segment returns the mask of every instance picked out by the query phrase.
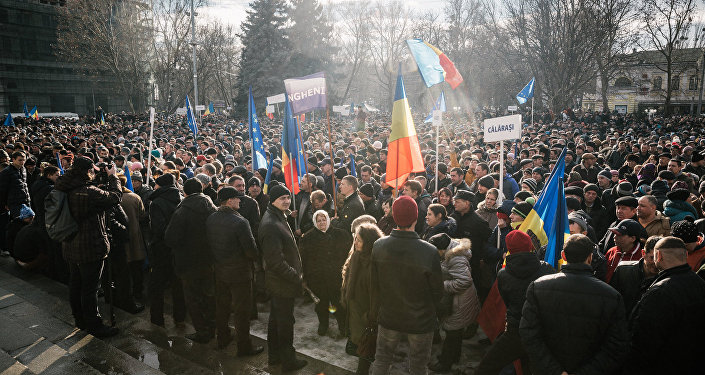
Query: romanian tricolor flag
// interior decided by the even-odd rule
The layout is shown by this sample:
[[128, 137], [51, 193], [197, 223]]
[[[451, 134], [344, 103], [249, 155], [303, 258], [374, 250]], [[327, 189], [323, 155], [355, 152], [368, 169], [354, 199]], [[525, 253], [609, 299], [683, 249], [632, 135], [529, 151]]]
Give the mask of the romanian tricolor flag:
[[444, 53], [434, 46], [420, 39], [411, 39], [406, 41], [409, 48], [417, 64], [420, 73], [427, 87], [430, 87], [441, 82], [445, 81], [449, 83], [452, 89], [456, 88], [463, 82], [463, 78], [453, 63]]
[[285, 176], [286, 185], [295, 195], [300, 191], [299, 184], [299, 180], [305, 173], [305, 168], [300, 167], [305, 161], [299, 135], [298, 124], [292, 113], [288, 98], [288, 94], [285, 97], [285, 112], [282, 135], [282, 171]]
[[400, 67], [398, 76], [392, 114], [392, 130], [388, 142], [388, 154], [386, 172], [386, 182], [397, 190], [406, 180], [411, 172], [422, 172], [425, 170], [421, 153], [417, 134], [414, 126], [413, 121], [405, 91], [403, 80]]
[[274, 160], [273, 156], [268, 164], [267, 172], [263, 186], [263, 193], [266, 194], [268, 193], [268, 189], [271, 181], [271, 178]]
[[100, 123], [101, 125], [105, 125], [104, 113], [102, 111], [101, 114], [101, 118]]
[[36, 104], [29, 113], [29, 117], [34, 118], [32, 119], [38, 120], [39, 118], [37, 107]]
[[207, 116], [208, 115], [214, 114], [215, 112], [213, 104], [213, 102], [210, 102], [208, 108], [207, 106], [206, 110], [202, 116], [203, 117]]
[[561, 253], [565, 239], [570, 235], [566, 202], [564, 190], [564, 180], [566, 147], [564, 148], [545, 186], [532, 210], [518, 229], [530, 235], [533, 233], [538, 239], [542, 246], [546, 245], [545, 261], [556, 268], [562, 264]]

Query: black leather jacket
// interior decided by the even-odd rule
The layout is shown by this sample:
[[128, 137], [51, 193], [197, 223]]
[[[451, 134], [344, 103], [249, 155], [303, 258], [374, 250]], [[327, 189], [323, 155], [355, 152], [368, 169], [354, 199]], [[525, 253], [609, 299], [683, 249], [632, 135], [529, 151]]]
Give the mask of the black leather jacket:
[[253, 235], [247, 220], [235, 210], [226, 206], [220, 206], [206, 221], [206, 231], [209, 246], [215, 260], [215, 273], [217, 278], [231, 282], [246, 282], [253, 279], [253, 262], [257, 255], [257, 249]]
[[302, 264], [295, 238], [283, 212], [270, 204], [261, 220], [258, 237], [264, 262], [265, 276], [265, 284], [267, 291], [276, 296], [283, 297], [296, 297], [302, 294]]

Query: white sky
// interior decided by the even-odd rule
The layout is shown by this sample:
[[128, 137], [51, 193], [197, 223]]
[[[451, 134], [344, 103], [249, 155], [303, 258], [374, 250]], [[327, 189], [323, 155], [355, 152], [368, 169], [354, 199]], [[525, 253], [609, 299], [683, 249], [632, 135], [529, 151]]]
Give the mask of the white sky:
[[[247, 16], [246, 11], [249, 7], [250, 0], [210, 0], [209, 6], [203, 9], [198, 10], [198, 13], [209, 18], [217, 19], [226, 24], [232, 25], [238, 30], [241, 23]], [[443, 9], [445, 5], [445, 0], [405, 0], [405, 4], [413, 10], [421, 12], [434, 9]], [[343, 2], [348, 0], [318, 0], [324, 4]]]

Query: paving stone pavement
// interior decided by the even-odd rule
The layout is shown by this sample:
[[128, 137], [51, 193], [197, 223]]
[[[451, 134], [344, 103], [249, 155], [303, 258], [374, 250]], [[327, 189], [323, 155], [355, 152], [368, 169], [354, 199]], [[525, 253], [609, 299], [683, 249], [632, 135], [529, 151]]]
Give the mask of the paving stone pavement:
[[[38, 274], [28, 273], [16, 266], [10, 258], [0, 258], [0, 375], [19, 374], [242, 374], [250, 375], [281, 374], [280, 367], [268, 367], [266, 354], [248, 358], [237, 358], [235, 343], [223, 350], [217, 350], [214, 341], [206, 345], [191, 342], [183, 336], [194, 331], [190, 325], [176, 326], [167, 314], [166, 329], [150, 324], [148, 310], [134, 316], [116, 308], [117, 325], [122, 332], [114, 337], [101, 340], [73, 327], [73, 319], [68, 301], [68, 287]], [[311, 302], [300, 298], [295, 305], [295, 345], [299, 356], [307, 360], [310, 365], [292, 374], [308, 374], [345, 375], [354, 373], [358, 359], [344, 353], [346, 339], [338, 336], [338, 330], [333, 317], [327, 336], [317, 336], [318, 322]], [[484, 337], [481, 333], [464, 342], [461, 362], [453, 367], [452, 374], [471, 375], [487, 348], [477, 342]], [[251, 334], [255, 344], [265, 346], [268, 305], [258, 304], [259, 318], [252, 322]], [[406, 345], [401, 344], [397, 352], [398, 363], [390, 370], [392, 375], [405, 374]], [[434, 357], [440, 350], [440, 345], [434, 345]], [[107, 311], [106, 306], [102, 306], [102, 311]]]

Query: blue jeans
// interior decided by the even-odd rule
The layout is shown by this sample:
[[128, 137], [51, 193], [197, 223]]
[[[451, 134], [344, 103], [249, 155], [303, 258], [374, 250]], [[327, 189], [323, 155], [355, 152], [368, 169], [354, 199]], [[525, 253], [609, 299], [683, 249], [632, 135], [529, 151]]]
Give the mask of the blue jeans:
[[409, 351], [408, 355], [409, 361], [409, 371], [410, 375], [427, 375], [427, 366], [430, 359], [434, 333], [432, 332], [420, 334], [409, 334], [387, 329], [380, 325], [378, 326], [377, 345], [375, 359], [372, 369], [372, 375], [386, 375], [390, 367], [394, 361], [394, 352], [400, 340], [406, 335], [409, 343]]

